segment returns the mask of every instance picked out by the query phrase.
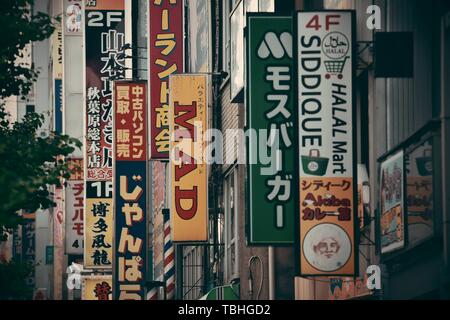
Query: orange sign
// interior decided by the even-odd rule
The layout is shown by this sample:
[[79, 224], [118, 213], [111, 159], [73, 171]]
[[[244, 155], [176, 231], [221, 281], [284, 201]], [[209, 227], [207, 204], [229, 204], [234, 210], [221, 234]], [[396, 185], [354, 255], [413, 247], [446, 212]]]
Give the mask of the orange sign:
[[331, 178], [323, 178], [319, 180], [312, 178], [302, 178], [300, 187], [301, 223], [303, 232], [302, 251], [301, 259], [302, 273], [311, 275], [331, 273], [344, 274], [352, 274], [354, 270], [354, 253], [353, 244], [354, 222], [352, 214], [354, 206], [353, 199], [353, 179]]
[[103, 301], [112, 300], [112, 276], [84, 276], [82, 284], [82, 300], [98, 300]]
[[170, 148], [171, 202], [171, 213], [173, 237], [173, 242], [204, 242], [208, 240], [207, 172], [207, 166], [204, 158], [205, 142], [203, 133], [207, 126], [207, 91], [208, 81], [205, 75], [188, 75], [175, 75], [170, 77], [170, 92], [171, 96], [170, 103], [170, 131], [171, 135]]

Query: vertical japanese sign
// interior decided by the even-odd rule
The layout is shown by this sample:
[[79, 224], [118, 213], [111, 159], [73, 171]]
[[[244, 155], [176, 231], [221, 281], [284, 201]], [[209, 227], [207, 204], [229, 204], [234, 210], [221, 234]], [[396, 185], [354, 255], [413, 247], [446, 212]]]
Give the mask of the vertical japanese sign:
[[[254, 15], [248, 14], [248, 58], [247, 87], [248, 123], [249, 129], [255, 131], [249, 135], [248, 151], [250, 162], [248, 169], [249, 209], [248, 207], [249, 228], [248, 241], [252, 244], [291, 244], [294, 240], [294, 195], [291, 191], [297, 189], [291, 187], [294, 174], [294, 133], [293, 129], [294, 115], [294, 107], [292, 70], [293, 66], [292, 55], [292, 17], [277, 17], [270, 15]], [[276, 164], [268, 165], [263, 165], [257, 155], [258, 138], [263, 141], [269, 141], [272, 134], [276, 137], [276, 144], [267, 146], [268, 153], [275, 155]]]
[[149, 0], [149, 25], [150, 29], [149, 34], [149, 69], [150, 115], [150, 155], [151, 159], [168, 159], [170, 138], [169, 129], [169, 75], [176, 73], [182, 73], [184, 68], [183, 29], [183, 0]]
[[380, 221], [381, 225], [380, 229], [381, 233], [381, 250], [382, 254], [391, 252], [403, 248], [405, 244], [405, 221], [404, 198], [404, 151], [399, 152], [386, 160], [381, 164], [380, 179], [380, 190], [381, 194], [380, 201], [380, 215], [381, 213]]
[[25, 280], [27, 286], [34, 289], [35, 287], [35, 264], [36, 252], [35, 254], [36, 244], [35, 238], [36, 218], [34, 212], [33, 214], [24, 214], [23, 217], [25, 222], [22, 227], [22, 260], [24, 264], [28, 265], [31, 269]]
[[22, 257], [22, 226], [19, 225], [13, 232], [13, 258], [14, 258], [19, 261], [21, 261]]
[[82, 282], [82, 300], [103, 301], [112, 300], [112, 276], [84, 276]]
[[350, 11], [326, 11], [322, 12], [298, 12], [296, 22], [297, 36], [296, 47], [298, 94], [298, 138], [299, 154], [297, 158], [299, 177], [299, 238], [300, 275], [325, 276], [333, 275], [352, 276], [357, 273], [357, 244], [354, 236], [358, 228], [357, 209], [357, 175], [354, 118], [355, 120], [353, 85], [355, 56], [354, 51], [356, 46], [354, 33], [355, 23], [354, 13]]
[[65, 224], [66, 254], [79, 255], [83, 255], [84, 239], [84, 202], [83, 159], [72, 158], [68, 160], [72, 173], [66, 184], [65, 193], [65, 205], [66, 219]]
[[113, 295], [115, 300], [145, 300], [145, 287], [147, 268], [147, 254], [148, 247], [147, 238], [147, 140], [147, 82], [134, 82], [116, 81], [114, 87], [114, 148], [115, 188], [114, 192], [115, 206], [115, 245], [113, 275]]
[[86, 181], [110, 181], [112, 177], [112, 82], [125, 76], [125, 58], [119, 56], [125, 44], [125, 21], [124, 0], [110, 1], [104, 0], [86, 1], [85, 14], [85, 59], [86, 67], [85, 74], [86, 124]]
[[94, 269], [105, 269], [112, 268], [112, 261], [113, 255], [112, 251], [113, 239], [113, 217], [112, 182], [100, 181], [87, 184], [86, 194], [85, 217], [84, 215], [85, 223], [84, 267]]
[[[112, 181], [113, 173], [112, 166], [113, 158], [112, 151], [113, 129], [113, 108], [112, 101], [113, 81], [124, 78], [125, 74], [125, 57], [119, 55], [124, 53], [125, 37], [125, 0], [95, 0], [85, 2], [84, 34], [85, 80], [84, 96], [85, 100], [85, 152], [86, 226], [85, 230], [86, 248], [84, 260], [86, 267], [105, 268], [112, 267], [112, 259], [111, 240], [107, 243], [107, 237], [112, 227], [112, 206]], [[97, 243], [103, 235], [105, 240], [105, 245]]]
[[170, 147], [171, 202], [170, 210], [172, 225], [173, 242], [204, 242], [208, 240], [207, 168], [206, 159], [204, 159], [205, 141], [205, 133], [207, 129], [208, 79], [206, 75], [172, 75], [170, 79], [170, 130], [171, 134]]
[[53, 91], [54, 107], [53, 105], [54, 113], [53, 115], [54, 119], [54, 131], [58, 133], [62, 133], [62, 85], [63, 67], [62, 44], [63, 38], [62, 31], [62, 27], [61, 23], [58, 23], [53, 35], [52, 36], [52, 67], [53, 73], [54, 93]]

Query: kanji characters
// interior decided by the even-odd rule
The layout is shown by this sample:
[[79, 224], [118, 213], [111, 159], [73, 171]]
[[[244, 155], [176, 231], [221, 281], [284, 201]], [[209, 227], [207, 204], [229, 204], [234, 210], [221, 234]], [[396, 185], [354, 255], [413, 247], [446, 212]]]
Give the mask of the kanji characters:
[[102, 283], [97, 283], [94, 290], [95, 295], [98, 299], [99, 300], [109, 300], [109, 296], [112, 292], [112, 288], [111, 287], [107, 282], [103, 281]]
[[108, 252], [104, 250], [95, 250], [92, 256], [91, 257], [93, 260], [93, 264], [97, 266], [107, 265], [111, 265], [111, 261], [109, 259]]

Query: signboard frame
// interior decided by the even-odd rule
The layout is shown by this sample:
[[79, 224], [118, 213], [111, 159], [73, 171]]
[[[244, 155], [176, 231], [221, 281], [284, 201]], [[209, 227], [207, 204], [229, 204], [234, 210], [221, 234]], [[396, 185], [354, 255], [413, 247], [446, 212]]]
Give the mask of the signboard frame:
[[[296, 203], [297, 203], [295, 216], [296, 218], [295, 227], [295, 235], [296, 239], [295, 244], [295, 263], [296, 275], [302, 277], [321, 277], [325, 276], [344, 277], [353, 277], [359, 273], [359, 229], [357, 205], [358, 194], [357, 189], [357, 138], [356, 134], [357, 130], [356, 125], [352, 125], [352, 165], [353, 177], [352, 196], [353, 242], [351, 248], [352, 252], [350, 258], [353, 258], [353, 273], [329, 272], [323, 272], [319, 271], [316, 273], [302, 272], [302, 267], [301, 258], [303, 253], [301, 237], [300, 180], [300, 148], [299, 139], [295, 139], [295, 150], [299, 153], [296, 157], [294, 180], [299, 189], [296, 193]], [[309, 14], [323, 14], [342, 13], [349, 14], [351, 19], [352, 45], [348, 50], [352, 55], [352, 74], [351, 78], [352, 92], [351, 96], [352, 110], [352, 123], [356, 124], [357, 119], [356, 114], [356, 93], [355, 86], [357, 66], [357, 48], [356, 25], [356, 10], [303, 10], [294, 12], [293, 23], [293, 41], [294, 71], [296, 75], [294, 80], [295, 84], [295, 90], [294, 95], [298, 104], [299, 102], [299, 78], [298, 74], [299, 66], [299, 54], [298, 50], [299, 46], [298, 42], [299, 36], [298, 28], [299, 24], [299, 15], [304, 13]], [[296, 132], [299, 132], [299, 114], [300, 104], [295, 109], [295, 122]]]
[[[81, 299], [84, 300], [90, 300], [92, 299], [87, 299], [86, 284], [87, 281], [109, 281], [110, 284], [111, 282], [111, 291], [112, 289], [112, 276], [110, 275], [88, 275], [86, 276], [82, 276], [82, 282]], [[111, 299], [108, 300], [112, 300], [112, 290], [110, 294]], [[91, 300], [94, 301], [98, 301], [96, 300]]]
[[[407, 205], [405, 196], [407, 191], [406, 176], [405, 152], [403, 148], [391, 154], [381, 161], [379, 169], [379, 176], [380, 182], [379, 197], [380, 205], [379, 210], [378, 225], [380, 253], [384, 257], [393, 254], [406, 248], [408, 244], [408, 234], [407, 230], [408, 226], [408, 220], [407, 222], [408, 215], [406, 211]], [[402, 241], [397, 241], [395, 245], [388, 245], [386, 250], [382, 243], [383, 236], [382, 235], [382, 230], [383, 216], [387, 213], [383, 211], [383, 175], [384, 169], [392, 163], [397, 161], [401, 163], [402, 167], [401, 168], [401, 200], [394, 206], [386, 211], [392, 211], [395, 207], [400, 206], [402, 221]]]
[[[150, 258], [149, 234], [148, 230], [150, 219], [150, 214], [149, 205], [150, 201], [149, 192], [152, 186], [151, 182], [149, 179], [150, 172], [149, 165], [149, 125], [148, 121], [149, 107], [149, 93], [148, 80], [132, 80], [127, 79], [114, 81], [112, 88], [113, 114], [113, 141], [112, 145], [113, 151], [113, 195], [112, 199], [113, 207], [113, 219], [112, 268], [112, 294], [113, 300], [119, 300], [120, 292], [118, 289], [119, 280], [116, 284], [117, 274], [117, 245], [120, 241], [120, 237], [117, 237], [117, 215], [120, 209], [116, 205], [121, 191], [116, 187], [120, 185], [120, 180], [117, 180], [117, 174], [118, 170], [117, 163], [129, 164], [135, 167], [142, 166], [145, 171], [144, 184], [143, 182], [144, 189], [143, 193], [135, 203], [145, 201], [145, 207], [142, 208], [144, 217], [143, 221], [145, 230], [139, 257], [144, 257], [143, 266], [141, 269], [143, 279], [140, 280], [141, 288], [141, 292], [134, 291], [138, 294], [142, 293], [141, 300], [146, 300], [146, 288], [145, 284], [149, 273], [149, 266], [148, 262]], [[117, 135], [116, 128], [116, 94], [117, 86], [121, 84], [129, 85], [130, 89], [133, 84], [144, 87], [144, 98], [143, 107], [144, 113], [142, 121], [144, 128], [143, 154], [144, 160], [140, 159], [136, 160], [118, 160], [116, 152], [116, 139]], [[130, 110], [133, 104], [130, 103]]]
[[[176, 236], [176, 230], [174, 217], [176, 214], [175, 210], [172, 208], [173, 204], [173, 197], [172, 193], [169, 194], [167, 199], [170, 207], [170, 221], [172, 238], [172, 242], [178, 244], [196, 244], [207, 243], [209, 240], [209, 224], [208, 199], [209, 195], [208, 188], [208, 178], [210, 169], [206, 157], [206, 141], [202, 140], [202, 156], [205, 173], [205, 193], [204, 197], [206, 202], [205, 207], [206, 211], [205, 213], [205, 239], [185, 240], [178, 240]], [[210, 125], [209, 118], [210, 90], [209, 90], [211, 82], [210, 76], [199, 73], [193, 73], [191, 74], [177, 74], [169, 77], [172, 79], [174, 77], [184, 78], [191, 77], [201, 77], [205, 79], [205, 95], [204, 114], [206, 126], [203, 130], [203, 134], [201, 139], [205, 138], [204, 134]], [[174, 134], [173, 130], [174, 112], [173, 104], [174, 106], [173, 90], [171, 90], [170, 97], [169, 125], [171, 137], [170, 141], [169, 156], [170, 161], [169, 164], [170, 190], [173, 190], [173, 165], [171, 157], [172, 149], [174, 144], [172, 135]], [[170, 81], [170, 89], [174, 82]], [[196, 215], [197, 215], [199, 211], [198, 209]], [[194, 170], [198, 171], [198, 168]]]
[[[247, 24], [246, 35], [246, 91], [246, 129], [250, 129], [251, 105], [250, 79], [251, 59], [250, 47], [251, 35], [250, 19], [257, 18], [284, 19], [290, 19], [292, 27], [293, 20], [292, 16], [281, 15], [270, 13], [252, 13], [248, 12], [247, 15], [246, 26]], [[281, 246], [286, 246], [293, 245], [295, 240], [295, 232], [292, 232], [292, 240], [266, 241], [259, 240], [259, 241], [254, 240], [253, 235], [251, 195], [252, 196], [251, 167], [257, 164], [248, 164], [246, 184], [247, 191], [246, 200], [246, 227], [247, 241], [254, 246], [264, 246], [268, 245]], [[294, 75], [295, 73], [294, 56], [292, 51], [292, 57], [290, 63], [291, 89], [288, 98], [289, 102], [286, 103], [286, 107], [290, 104], [291, 112], [290, 121], [295, 122], [296, 97], [294, 93], [295, 89]], [[292, 230], [294, 230], [295, 222], [295, 208], [296, 200], [295, 191], [296, 181], [293, 177], [290, 181], [291, 183], [290, 200], [285, 207], [292, 206]], [[290, 137], [292, 141], [291, 147], [282, 149], [286, 151], [283, 155], [291, 153], [292, 155], [290, 172], [295, 177], [295, 154], [296, 150], [294, 141], [295, 125], [291, 130], [292, 133]], [[246, 151], [248, 160], [250, 160], [250, 147], [251, 143], [247, 142], [248, 146]], [[273, 32], [275, 28], [271, 26], [267, 29], [266, 33]], [[292, 38], [292, 46], [294, 37], [291, 26], [290, 34]], [[277, 173], [287, 173], [285, 169]], [[286, 160], [284, 159], [281, 164], [286, 165]], [[277, 26], [277, 34], [281, 32]], [[287, 58], [283, 57], [281, 61], [283, 61]], [[284, 218], [284, 222], [289, 219]]]
[[[147, 5], [148, 19], [147, 17], [148, 41], [148, 58], [147, 62], [148, 82], [148, 88], [147, 92], [149, 108], [148, 113], [148, 126], [149, 148], [148, 147], [149, 160], [155, 160], [169, 162], [170, 144], [170, 134], [169, 125], [166, 126], [169, 133], [168, 148], [168, 152], [162, 152], [152, 149], [157, 149], [154, 140], [155, 140], [156, 132], [160, 135], [163, 130], [155, 130], [158, 128], [153, 128], [154, 124], [153, 123], [156, 113], [154, 109], [156, 106], [153, 102], [153, 91], [152, 89], [155, 85], [153, 75], [158, 73], [154, 71], [155, 67], [155, 61], [161, 57], [161, 50], [152, 45], [153, 37], [152, 22], [150, 22], [151, 11], [154, 4], [150, 1], [148, 1]], [[181, 54], [181, 60], [175, 62], [182, 65], [177, 65], [177, 71], [170, 74], [167, 78], [167, 102], [169, 110], [170, 108], [170, 75], [173, 74], [181, 74], [185, 72], [186, 58], [185, 40], [184, 37], [186, 33], [185, 18], [186, 5], [184, 0], [175, 0], [177, 1], [176, 5], [179, 5], [181, 12], [177, 13], [181, 16], [181, 33], [179, 39], [174, 31], [176, 44], [175, 48], [181, 47], [181, 53], [177, 52], [173, 53], [173, 55]], [[159, 79], [158, 84], [158, 92], [160, 96], [162, 79]], [[160, 100], [157, 105], [162, 103]], [[168, 19], [170, 19], [170, 11], [169, 15]], [[162, 19], [158, 19], [159, 23]], [[157, 59], [153, 59], [155, 55]], [[163, 1], [161, 5], [165, 4]], [[171, 60], [177, 59], [176, 57]], [[168, 22], [170, 25], [170, 20]], [[168, 121], [170, 122], [170, 117]]]

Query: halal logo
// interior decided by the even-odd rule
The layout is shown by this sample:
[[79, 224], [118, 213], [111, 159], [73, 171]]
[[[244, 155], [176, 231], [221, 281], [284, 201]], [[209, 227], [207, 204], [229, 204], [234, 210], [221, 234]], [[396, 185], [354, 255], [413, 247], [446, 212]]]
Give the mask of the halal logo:
[[348, 38], [343, 34], [339, 32], [333, 32], [326, 35], [322, 42], [322, 50], [325, 55], [329, 58], [334, 60], [341, 59], [346, 56], [348, 52], [350, 47]]

